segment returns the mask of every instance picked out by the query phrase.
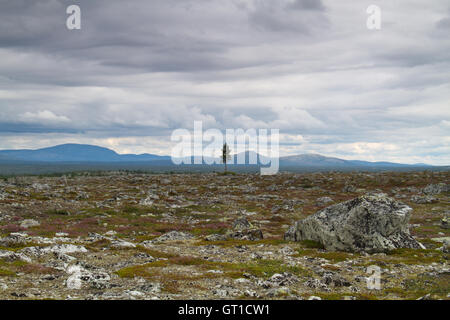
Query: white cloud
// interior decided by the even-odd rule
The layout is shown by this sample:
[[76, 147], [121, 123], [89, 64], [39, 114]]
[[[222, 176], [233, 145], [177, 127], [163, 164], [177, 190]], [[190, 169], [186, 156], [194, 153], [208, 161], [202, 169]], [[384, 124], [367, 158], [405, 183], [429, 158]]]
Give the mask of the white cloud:
[[18, 120], [24, 122], [30, 123], [49, 124], [53, 124], [66, 123], [70, 122], [70, 119], [65, 116], [63, 116], [57, 115], [52, 112], [48, 110], [42, 110], [44, 111], [39, 111], [35, 113], [31, 112], [24, 112], [26, 113], [18, 115]]

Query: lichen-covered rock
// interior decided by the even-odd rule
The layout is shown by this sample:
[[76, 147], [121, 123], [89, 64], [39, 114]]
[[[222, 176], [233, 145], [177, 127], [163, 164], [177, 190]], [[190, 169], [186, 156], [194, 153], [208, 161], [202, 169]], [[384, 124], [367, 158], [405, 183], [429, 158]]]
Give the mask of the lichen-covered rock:
[[236, 219], [233, 223], [233, 229], [236, 230], [242, 230], [249, 229], [253, 227], [251, 224], [245, 217], [243, 217]]
[[445, 253], [450, 253], [450, 240], [447, 240], [447, 239], [443, 241], [443, 246], [437, 249]]
[[446, 229], [450, 229], [450, 218], [448, 217], [444, 217], [441, 221], [441, 228]]
[[31, 262], [31, 259], [22, 253], [18, 253], [6, 250], [0, 250], [0, 259], [2, 259], [5, 261], [10, 261], [10, 262], [14, 261], [18, 261]]
[[89, 251], [83, 246], [76, 245], [70, 244], [59, 244], [52, 246], [43, 248], [41, 252], [47, 253], [51, 252], [52, 253], [60, 253], [64, 254], [73, 253], [85, 253]]
[[21, 245], [26, 244], [27, 240], [27, 236], [23, 234], [19, 233], [11, 233], [11, 234], [3, 238], [0, 238], [0, 245], [6, 247], [12, 247]]
[[166, 233], [155, 239], [150, 241], [151, 242], [156, 242], [175, 241], [190, 240], [195, 238], [192, 234], [185, 232], [173, 231], [169, 231], [171, 232]]
[[293, 241], [310, 240], [319, 242], [328, 250], [335, 250], [357, 252], [382, 252], [398, 248], [425, 248], [409, 234], [408, 223], [412, 209], [406, 205], [384, 195], [366, 195], [345, 202], [330, 206], [302, 220], [296, 222], [285, 234], [285, 239]]
[[353, 193], [357, 191], [357, 188], [355, 186], [348, 184], [347, 184], [343, 187], [342, 192], [347, 193]]
[[109, 287], [110, 276], [108, 273], [101, 270], [89, 271], [79, 265], [72, 265], [67, 268], [66, 272], [70, 275], [69, 276], [66, 281], [66, 285], [68, 289], [77, 290], [81, 289], [84, 283], [88, 283], [91, 288], [100, 289], [105, 289]]
[[320, 206], [326, 205], [327, 204], [333, 202], [333, 198], [332, 200], [330, 197], [324, 196], [326, 197], [321, 197], [317, 199], [316, 200], [316, 204]]
[[434, 195], [439, 194], [445, 192], [450, 192], [450, 184], [443, 183], [440, 183], [436, 184], [430, 184], [426, 186], [423, 190], [423, 193], [430, 195]]
[[40, 222], [36, 220], [32, 219], [25, 219], [27, 220], [23, 220], [20, 225], [21, 227], [27, 229], [33, 227], [40, 226]]
[[207, 235], [205, 238], [206, 241], [222, 241], [227, 240], [227, 236], [222, 234], [209, 234], [211, 235]]
[[135, 248], [136, 246], [135, 244], [130, 242], [119, 239], [115, 240], [112, 240], [111, 243], [111, 248], [119, 249], [126, 248]]
[[419, 195], [415, 195], [411, 197], [411, 201], [418, 204], [427, 204], [434, 203], [438, 202], [438, 199], [434, 197], [428, 195], [424, 196]]
[[252, 228], [253, 229], [240, 230], [228, 232], [226, 235], [227, 238], [241, 240], [246, 240], [253, 241], [262, 240], [263, 238], [263, 234], [261, 230], [260, 229]]
[[263, 235], [261, 230], [255, 227], [244, 217], [238, 219], [233, 222], [233, 230], [228, 231], [225, 236], [230, 239], [247, 240], [254, 241], [263, 239]]

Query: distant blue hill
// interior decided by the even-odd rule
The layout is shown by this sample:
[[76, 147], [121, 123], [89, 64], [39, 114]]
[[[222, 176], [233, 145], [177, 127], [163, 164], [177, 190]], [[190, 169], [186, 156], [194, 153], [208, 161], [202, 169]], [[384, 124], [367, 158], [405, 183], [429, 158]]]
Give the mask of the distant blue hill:
[[43, 162], [142, 162], [160, 160], [166, 160], [170, 161], [170, 157], [166, 156], [160, 156], [152, 154], [142, 154], [138, 155], [134, 154], [127, 154], [121, 155], [112, 150], [98, 146], [78, 144], [65, 144], [57, 146], [34, 150], [0, 150], [0, 161], [20, 161]]
[[321, 155], [315, 154], [304, 154], [300, 155], [284, 157], [280, 158], [280, 164], [286, 166], [300, 166], [323, 167], [338, 167], [336, 168], [345, 167], [388, 167], [392, 168], [397, 167], [405, 167], [418, 166], [423, 167], [430, 166], [425, 164], [415, 165], [404, 164], [388, 162], [373, 162], [357, 160], [345, 160], [337, 158], [331, 157], [326, 157]]
[[[150, 165], [158, 165], [173, 166], [170, 156], [162, 156], [151, 154], [119, 154], [114, 151], [107, 148], [92, 145], [76, 144], [63, 144], [52, 147], [33, 150], [0, 150], [0, 163], [38, 162], [47, 163], [113, 163], [117, 164], [136, 163], [146, 163]], [[417, 164], [413, 165], [385, 162], [372, 162], [356, 160], [346, 160], [314, 154], [300, 154], [302, 155], [289, 156], [280, 158], [280, 168], [297, 168], [346, 169], [372, 169], [426, 167], [433, 167], [425, 164]], [[244, 155], [248, 165], [250, 159], [255, 157], [260, 160], [265, 164], [269, 163], [268, 159], [256, 153], [247, 151]], [[232, 159], [237, 163], [238, 155], [232, 155]], [[217, 158], [209, 158], [215, 160], [219, 164], [222, 162]]]

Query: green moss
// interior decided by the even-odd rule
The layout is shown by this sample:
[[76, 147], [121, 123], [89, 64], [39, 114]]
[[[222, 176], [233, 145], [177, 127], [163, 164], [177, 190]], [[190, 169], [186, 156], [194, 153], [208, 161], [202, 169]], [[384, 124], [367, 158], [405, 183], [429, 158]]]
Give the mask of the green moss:
[[37, 193], [31, 193], [30, 195], [30, 199], [38, 200], [41, 201], [45, 201], [50, 200], [50, 198], [41, 194]]
[[300, 242], [301, 246], [307, 248], [324, 249], [324, 246], [320, 243], [316, 241], [310, 240], [303, 240], [301, 241]]
[[435, 241], [432, 240], [428, 238], [422, 238], [417, 240], [426, 246], [426, 247], [430, 249], [434, 249], [438, 248], [442, 246], [442, 243]]
[[444, 256], [445, 254], [439, 251], [430, 249], [409, 249], [404, 248], [400, 249], [396, 249], [391, 251], [386, 254], [391, 257], [397, 261], [406, 264], [430, 264], [434, 262], [438, 263], [439, 262], [444, 262]]
[[141, 277], [146, 278], [151, 277], [151, 272], [149, 271], [149, 267], [146, 265], [139, 265], [135, 266], [132, 266], [123, 268], [115, 272], [119, 277], [124, 278], [128, 278]]
[[16, 276], [16, 273], [10, 270], [6, 269], [0, 268], [0, 277], [12, 277]]
[[255, 276], [260, 277], [269, 277], [276, 273], [289, 272], [298, 275], [306, 275], [308, 274], [307, 270], [297, 266], [290, 266], [286, 265], [283, 261], [279, 260], [271, 260], [261, 259], [253, 262], [237, 263], [216, 263], [224, 270], [230, 272], [228, 275], [232, 277], [240, 277], [244, 273], [249, 273]]
[[159, 251], [158, 250], [150, 249], [140, 245], [137, 245], [135, 249], [141, 252], [147, 253], [148, 254], [155, 258], [170, 258], [178, 256], [176, 255]]
[[126, 205], [122, 207], [121, 210], [124, 213], [130, 214], [133, 213], [139, 213], [146, 212], [147, 210], [141, 207], [130, 205]]
[[12, 244], [7, 247], [3, 246], [0, 246], [0, 250], [4, 250], [16, 252], [27, 247], [44, 247], [48, 245], [31, 242], [28, 242], [26, 243], [16, 243]]

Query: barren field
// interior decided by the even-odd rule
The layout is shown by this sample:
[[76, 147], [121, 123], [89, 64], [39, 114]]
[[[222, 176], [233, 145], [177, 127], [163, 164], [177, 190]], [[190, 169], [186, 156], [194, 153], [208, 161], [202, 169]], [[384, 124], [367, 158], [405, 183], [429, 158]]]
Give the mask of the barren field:
[[[281, 174], [266, 177], [255, 174], [145, 174], [114, 172], [99, 175], [75, 174], [58, 177], [13, 177], [0, 180], [0, 299], [340, 299], [449, 299], [450, 283], [449, 254], [444, 242], [449, 236], [450, 192], [422, 192], [429, 184], [450, 183], [450, 172], [425, 172]], [[292, 224], [328, 206], [358, 197], [368, 193], [383, 193], [413, 208], [409, 224], [410, 233], [427, 249], [399, 249], [378, 253], [327, 251], [314, 241], [285, 241], [284, 234]], [[368, 266], [379, 266], [381, 271], [381, 289], [367, 289]], [[244, 234], [232, 231], [238, 227], [236, 220], [250, 223], [253, 233]]]

